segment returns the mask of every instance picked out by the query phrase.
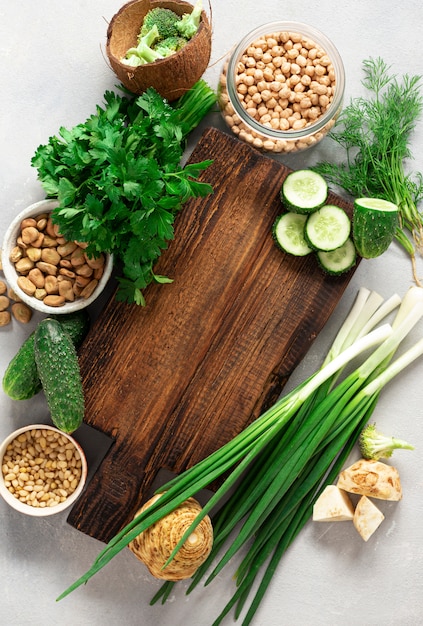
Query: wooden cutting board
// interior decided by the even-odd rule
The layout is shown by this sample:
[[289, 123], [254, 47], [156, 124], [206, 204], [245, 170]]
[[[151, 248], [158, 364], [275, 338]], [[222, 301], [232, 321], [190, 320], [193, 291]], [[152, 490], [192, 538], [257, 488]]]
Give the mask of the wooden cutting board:
[[[172, 285], [151, 285], [145, 292], [147, 305], [143, 307], [118, 303], [113, 297], [98, 318], [80, 351], [80, 362], [86, 401], [85, 422], [113, 438], [113, 443], [82, 496], [71, 511], [68, 522], [83, 532], [105, 542], [112, 538], [133, 516], [140, 505], [150, 494], [152, 484], [160, 468], [179, 474], [232, 438], [276, 400], [288, 378], [328, 319], [350, 280], [352, 272], [336, 278], [327, 276], [319, 269], [313, 256], [298, 258], [281, 253], [272, 240], [272, 224], [282, 209], [278, 193], [289, 169], [218, 129], [207, 129], [194, 150], [191, 163], [211, 158], [215, 161], [200, 177], [213, 185], [214, 193], [205, 198], [190, 200], [176, 219], [175, 237], [157, 265], [156, 272], [173, 278]], [[332, 193], [328, 200], [351, 212], [352, 206]]]

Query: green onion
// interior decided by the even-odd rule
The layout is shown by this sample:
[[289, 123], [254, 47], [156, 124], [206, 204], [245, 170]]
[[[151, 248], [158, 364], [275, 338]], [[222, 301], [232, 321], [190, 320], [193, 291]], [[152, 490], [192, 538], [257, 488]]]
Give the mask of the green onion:
[[[161, 498], [131, 522], [104, 547], [89, 570], [60, 595], [61, 599], [86, 582], [141, 532], [172, 511], [188, 498], [224, 476], [224, 480], [181, 539], [165, 566], [173, 557], [203, 517], [209, 513], [213, 518], [214, 542], [212, 551], [206, 562], [198, 569], [187, 592], [191, 592], [199, 583], [221, 551], [220, 559], [206, 578], [205, 585], [209, 585], [241, 548], [248, 547], [235, 575], [237, 589], [212, 626], [217, 626], [235, 605], [235, 618], [240, 615], [262, 568], [264, 572], [243, 622], [244, 626], [250, 623], [264, 595], [276, 568], [285, 551], [310, 517], [314, 502], [325, 486], [334, 481], [364, 426], [372, 415], [383, 387], [423, 353], [423, 339], [394, 361], [395, 352], [423, 315], [423, 288], [412, 287], [402, 301], [396, 294], [385, 302], [377, 293], [361, 288], [353, 307], [337, 335], [320, 369], [280, 399], [242, 432], [212, 454], [160, 488]], [[166, 582], [151, 602], [166, 601], [175, 582]], [[381, 323], [397, 307], [398, 311], [392, 324]], [[357, 367], [354, 362], [364, 353], [368, 354]], [[234, 539], [226, 546], [232, 532], [239, 526]]]

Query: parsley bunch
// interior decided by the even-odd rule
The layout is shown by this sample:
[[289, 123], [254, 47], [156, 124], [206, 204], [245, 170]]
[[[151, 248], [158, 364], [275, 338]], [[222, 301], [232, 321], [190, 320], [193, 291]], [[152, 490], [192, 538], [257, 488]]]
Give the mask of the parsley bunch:
[[96, 107], [96, 113], [70, 130], [63, 128], [44, 145], [39, 146], [30, 162], [38, 170], [38, 177], [47, 196], [58, 200], [60, 206], [53, 211], [53, 220], [67, 239], [87, 242], [87, 253], [96, 258], [101, 252], [112, 253], [122, 275], [118, 279], [117, 300], [146, 304], [142, 291], [152, 281], [164, 283], [171, 279], [154, 274], [154, 264], [174, 235], [173, 225], [176, 214], [190, 197], [205, 196], [213, 191], [211, 185], [197, 180], [199, 174], [211, 164], [210, 160], [195, 164], [180, 165], [187, 136], [215, 103], [215, 92], [201, 79], [196, 85], [174, 104], [170, 104], [151, 87], [140, 96], [121, 96], [108, 90], [104, 96], [105, 105]]

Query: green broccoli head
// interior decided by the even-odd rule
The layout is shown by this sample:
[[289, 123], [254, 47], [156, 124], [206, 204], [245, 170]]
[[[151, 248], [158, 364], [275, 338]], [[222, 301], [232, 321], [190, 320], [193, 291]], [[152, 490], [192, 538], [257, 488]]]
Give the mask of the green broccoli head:
[[390, 437], [386, 436], [377, 430], [375, 424], [369, 424], [361, 431], [358, 442], [359, 447], [362, 457], [366, 459], [377, 460], [391, 457], [394, 450], [397, 449], [405, 449], [414, 450], [413, 446], [402, 440], [394, 437]]
[[126, 53], [125, 57], [121, 61], [130, 66], [135, 67], [147, 63], [153, 62], [158, 59], [163, 58], [163, 56], [152, 47], [159, 38], [159, 32], [157, 26], [155, 24], [150, 30], [146, 31], [144, 35], [139, 37], [137, 46], [129, 49]]
[[145, 16], [143, 21], [140, 33], [140, 37], [144, 37], [155, 25], [158, 30], [160, 40], [179, 35], [179, 32], [176, 26], [181, 19], [181, 17], [171, 10], [166, 8], [155, 7], [157, 8], [150, 9]]
[[180, 36], [173, 36], [162, 40], [154, 47], [155, 51], [165, 57], [169, 56], [174, 53], [182, 49], [186, 45], [187, 41], [186, 39]]
[[202, 8], [202, 0], [198, 0], [195, 4], [191, 13], [187, 13], [182, 16], [181, 20], [176, 23], [176, 27], [179, 32], [184, 38], [189, 40], [197, 33], [199, 26], [201, 18]]

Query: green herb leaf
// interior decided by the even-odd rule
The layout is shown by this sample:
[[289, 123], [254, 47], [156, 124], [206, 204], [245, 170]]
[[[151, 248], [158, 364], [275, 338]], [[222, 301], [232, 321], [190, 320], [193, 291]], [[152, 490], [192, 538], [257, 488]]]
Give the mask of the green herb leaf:
[[58, 134], [36, 150], [31, 163], [38, 171], [38, 177], [47, 195], [58, 199], [59, 207], [53, 211], [53, 219], [65, 238], [87, 242], [87, 252], [95, 257], [101, 252], [113, 254], [117, 265], [121, 266], [122, 275], [119, 280], [118, 299], [143, 305], [144, 297], [141, 292], [152, 281], [163, 283], [171, 281], [165, 277], [157, 277], [153, 271], [154, 264], [174, 236], [173, 226], [176, 215], [186, 201], [193, 197], [203, 197], [213, 191], [210, 185], [197, 179], [212, 161], [181, 166], [185, 138], [216, 102], [216, 93], [201, 79], [185, 96], [172, 105], [151, 88], [139, 96], [122, 96], [110, 91], [104, 92], [104, 106], [97, 106], [95, 114], [71, 129], [60, 128]]

